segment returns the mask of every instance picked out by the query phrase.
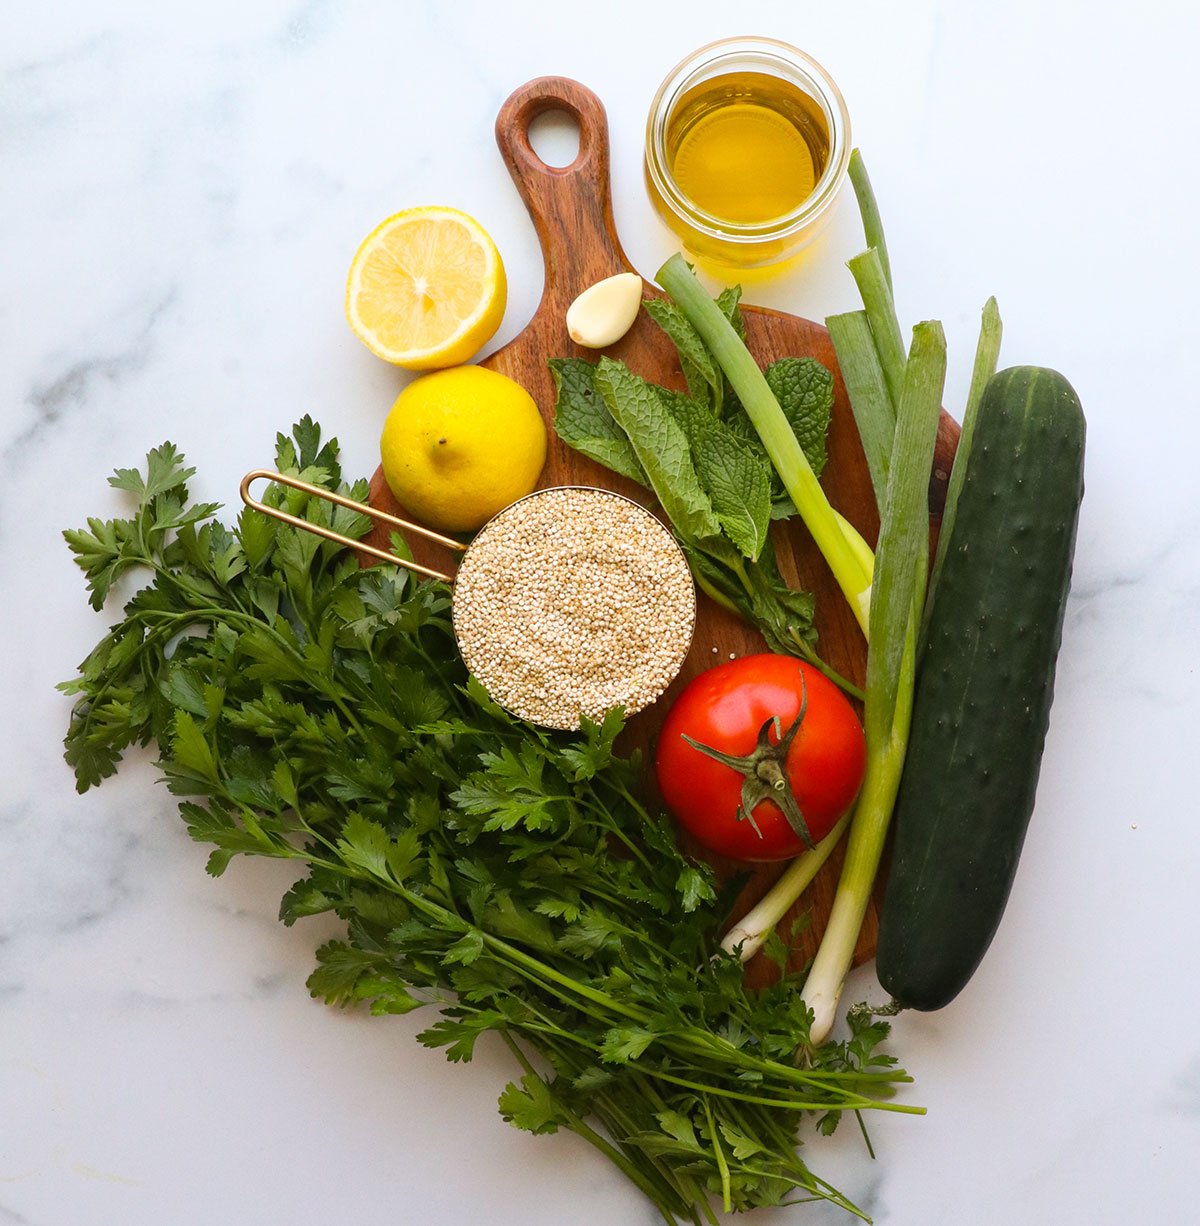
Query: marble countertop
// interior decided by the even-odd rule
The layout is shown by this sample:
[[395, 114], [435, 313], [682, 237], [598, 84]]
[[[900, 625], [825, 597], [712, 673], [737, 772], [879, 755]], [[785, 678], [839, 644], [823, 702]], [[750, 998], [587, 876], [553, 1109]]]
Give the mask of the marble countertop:
[[[674, 247], [643, 194], [640, 160], [645, 111], [658, 80], [694, 46], [747, 29], [798, 43], [826, 64], [844, 91], [885, 214], [902, 319], [942, 318], [950, 341], [949, 406], [963, 402], [980, 305], [994, 292], [1006, 321], [1003, 363], [1054, 365], [1075, 383], [1089, 417], [1087, 486], [1047, 755], [1023, 863], [1000, 935], [971, 986], [943, 1012], [899, 1017], [892, 1040], [929, 1115], [877, 1121], [871, 1161], [852, 1128], [809, 1149], [810, 1162], [888, 1225], [1195, 1221], [1194, 1168], [1200, 1145], [1198, 806], [1187, 775], [1200, 722], [1196, 352], [1200, 117], [1193, 90], [1200, 17], [1184, 3], [947, 5], [756, 6], [748, 19], [711, 0], [694, 0], [685, 11], [618, 0], [586, 16], [521, 0], [498, 6], [276, 0], [182, 8], [136, 0], [100, 5], [71, 2], [9, 8], [0, 53], [0, 554], [3, 681], [0, 811], [0, 1222], [24, 1226], [271, 1226], [296, 1220], [650, 1226], [654, 1210], [576, 1137], [531, 1138], [502, 1123], [494, 1100], [512, 1071], [498, 1042], [459, 1067], [412, 1042], [423, 1016], [373, 1019], [313, 1003], [304, 985], [324, 920], [283, 928], [275, 917], [287, 866], [240, 862], [211, 880], [144, 754], [82, 798], [60, 756], [70, 702], [55, 691], [103, 631], [59, 532], [121, 507], [105, 477], [170, 437], [199, 469], [193, 493], [232, 505], [241, 473], [270, 459], [275, 432], [310, 412], [340, 436], [349, 473], [373, 470], [381, 420], [405, 377], [362, 349], [342, 320], [343, 277], [358, 240], [383, 216], [414, 203], [465, 207], [493, 233], [509, 269], [510, 303], [497, 344], [519, 332], [540, 296], [541, 264], [533, 230], [492, 142], [493, 117], [512, 88], [546, 72], [575, 77], [600, 94], [610, 112], [616, 221], [634, 265], [650, 273]], [[817, 318], [856, 304], [845, 261], [862, 243], [850, 197], [801, 271], [748, 284], [746, 298]], [[776, 1212], [771, 1221], [822, 1225], [844, 1218], [811, 1205]], [[866, 969], [848, 990], [879, 993]]]

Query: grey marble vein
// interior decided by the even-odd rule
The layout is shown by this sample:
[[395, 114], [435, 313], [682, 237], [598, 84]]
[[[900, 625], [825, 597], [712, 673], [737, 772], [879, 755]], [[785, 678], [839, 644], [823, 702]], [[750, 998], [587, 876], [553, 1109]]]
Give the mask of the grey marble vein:
[[122, 387], [144, 371], [153, 358], [155, 330], [178, 301], [178, 286], [173, 285], [159, 293], [151, 304], [140, 312], [121, 345], [101, 353], [75, 358], [52, 374], [36, 382], [26, 394], [25, 402], [32, 411], [32, 418], [6, 443], [0, 456], [6, 463], [17, 464], [24, 461], [26, 449], [38, 447], [45, 439], [48, 433], [73, 411], [85, 407], [99, 384]]

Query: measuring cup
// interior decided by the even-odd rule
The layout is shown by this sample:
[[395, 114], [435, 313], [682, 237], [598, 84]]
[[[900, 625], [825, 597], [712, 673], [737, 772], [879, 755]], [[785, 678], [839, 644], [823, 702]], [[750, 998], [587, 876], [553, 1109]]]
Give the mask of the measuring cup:
[[[277, 520], [421, 575], [455, 585], [452, 609], [455, 633], [465, 663], [495, 701], [522, 718], [550, 728], [578, 729], [581, 713], [597, 721], [609, 707], [622, 706], [629, 715], [655, 701], [676, 676], [690, 648], [696, 617], [695, 590], [685, 556], [668, 529], [639, 503], [609, 490], [583, 485], [551, 486], [521, 498], [489, 519], [469, 545], [288, 474], [258, 468], [244, 476], [239, 492], [246, 505]], [[249, 486], [259, 478], [279, 483], [419, 536], [462, 555], [454, 576], [404, 558], [252, 498]]]

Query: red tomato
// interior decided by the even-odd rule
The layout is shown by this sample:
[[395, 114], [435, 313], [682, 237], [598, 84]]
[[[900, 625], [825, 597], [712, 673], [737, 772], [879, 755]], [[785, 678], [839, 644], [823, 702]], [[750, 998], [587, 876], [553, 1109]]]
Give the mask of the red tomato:
[[[700, 674], [686, 687], [665, 718], [656, 749], [656, 774], [664, 801], [681, 826], [707, 848], [729, 858], [750, 861], [772, 861], [796, 856], [809, 845], [773, 799], [760, 799], [750, 810], [751, 821], [738, 811], [745, 797], [760, 797], [786, 776], [811, 842], [819, 842], [853, 803], [863, 780], [866, 758], [865, 737], [856, 713], [842, 692], [818, 670], [788, 655], [759, 654], [720, 665]], [[740, 765], [719, 761], [688, 742], [688, 738], [728, 758], [740, 759]], [[804, 713], [786, 750], [778, 747], [797, 721], [803, 705]], [[777, 758], [776, 766], [760, 766], [764, 756]], [[763, 728], [777, 717], [779, 730]]]

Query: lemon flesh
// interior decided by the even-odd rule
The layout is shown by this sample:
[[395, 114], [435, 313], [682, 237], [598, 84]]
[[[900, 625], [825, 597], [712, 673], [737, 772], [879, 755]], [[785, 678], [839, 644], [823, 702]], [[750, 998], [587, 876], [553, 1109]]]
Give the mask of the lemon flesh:
[[440, 207], [421, 207], [400, 212], [382, 222], [364, 241], [353, 259], [347, 282], [346, 315], [353, 331], [375, 354], [401, 367], [418, 370], [452, 367], [467, 361], [494, 335], [503, 317], [508, 292], [504, 267], [493, 241], [475, 219], [458, 210]]
[[503, 375], [475, 366], [465, 366], [429, 374], [416, 380], [400, 393], [386, 420], [381, 439], [381, 457], [385, 478], [396, 499], [425, 525], [446, 532], [473, 531], [506, 506], [533, 491], [547, 456], [547, 432], [537, 405], [522, 386]]

